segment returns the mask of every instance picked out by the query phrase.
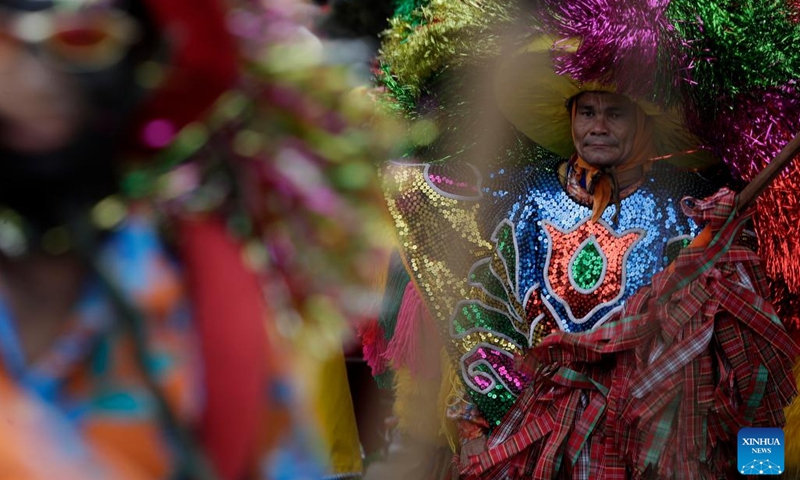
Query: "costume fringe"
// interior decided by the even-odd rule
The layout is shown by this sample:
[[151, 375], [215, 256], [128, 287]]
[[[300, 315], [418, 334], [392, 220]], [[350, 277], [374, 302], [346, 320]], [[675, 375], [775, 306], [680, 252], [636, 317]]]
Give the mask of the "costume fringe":
[[398, 421], [398, 428], [402, 433], [407, 434], [416, 439], [420, 439], [432, 444], [440, 443], [440, 428], [436, 409], [438, 405], [439, 383], [434, 381], [426, 380], [420, 380], [414, 377], [408, 369], [404, 368], [395, 371], [395, 398], [394, 413]]
[[390, 340], [393, 337], [399, 311], [406, 287], [411, 280], [401, 260], [399, 253], [394, 252], [390, 259], [383, 299], [378, 320], [384, 331], [386, 340]]
[[376, 319], [358, 325], [358, 335], [361, 340], [362, 346], [362, 351], [364, 359], [369, 366], [373, 377], [377, 377], [385, 373], [388, 367], [385, 355], [387, 350], [388, 344], [383, 329]]
[[431, 340], [435, 341], [439, 334], [434, 321], [418, 291], [412, 283], [408, 283], [398, 315], [394, 334], [388, 345], [385, 355], [392, 367], [396, 369], [408, 367], [412, 375], [418, 378], [432, 378], [439, 370], [438, 348], [431, 350]]
[[[785, 409], [786, 423], [784, 430], [785, 441], [784, 444], [784, 457], [786, 461], [786, 478], [800, 478], [800, 398], [796, 398], [790, 406]], [[793, 371], [796, 381], [800, 381], [800, 362], [795, 363]]]
[[437, 411], [439, 415], [440, 431], [441, 435], [445, 437], [453, 453], [458, 453], [459, 445], [459, 435], [457, 426], [448, 416], [448, 410], [450, 406], [450, 399], [457, 395], [461, 380], [459, 373], [452, 365], [446, 348], [442, 347], [440, 351], [442, 374], [442, 380], [439, 394]]

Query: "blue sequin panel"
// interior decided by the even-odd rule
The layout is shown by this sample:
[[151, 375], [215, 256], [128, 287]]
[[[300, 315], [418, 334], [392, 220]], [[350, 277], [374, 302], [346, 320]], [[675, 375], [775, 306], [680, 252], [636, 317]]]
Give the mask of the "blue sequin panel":
[[[612, 219], [616, 207], [612, 205], [606, 209], [597, 225], [590, 225], [591, 207], [579, 203], [568, 195], [558, 178], [556, 160], [535, 166], [500, 169], [490, 175], [483, 194], [492, 201], [483, 212], [482, 221], [487, 229], [507, 218], [514, 226], [519, 250], [519, 290], [523, 292], [539, 284], [541, 299], [553, 315], [561, 329], [571, 332], [587, 331], [602, 323], [634, 293], [649, 282], [653, 275], [665, 267], [667, 244], [675, 238], [696, 235], [700, 229], [681, 212], [680, 201], [684, 195], [703, 196], [709, 193], [691, 174], [678, 171], [667, 165], [654, 167], [649, 179], [633, 193], [621, 201], [620, 213], [616, 223]], [[602, 256], [592, 260], [597, 270], [591, 277], [590, 288], [582, 288], [579, 277], [571, 272], [583, 258], [581, 249], [586, 257], [590, 254]]]

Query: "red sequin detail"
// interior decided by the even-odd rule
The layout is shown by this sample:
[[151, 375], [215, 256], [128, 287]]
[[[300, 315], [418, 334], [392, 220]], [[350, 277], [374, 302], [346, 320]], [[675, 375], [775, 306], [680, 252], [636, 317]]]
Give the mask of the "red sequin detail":
[[[644, 232], [634, 231], [618, 236], [606, 226], [605, 222], [592, 222], [586, 221], [575, 230], [566, 234], [551, 224], [545, 222], [544, 227], [550, 237], [550, 245], [559, 245], [557, 249], [551, 249], [548, 255], [548, 265], [544, 277], [548, 279], [550, 292], [562, 299], [576, 320], [583, 319], [599, 305], [612, 302], [620, 295], [623, 283], [624, 256], [641, 237]], [[570, 264], [574, 256], [584, 242], [593, 236], [607, 260], [607, 267], [598, 287], [588, 294], [576, 290], [570, 281]]]

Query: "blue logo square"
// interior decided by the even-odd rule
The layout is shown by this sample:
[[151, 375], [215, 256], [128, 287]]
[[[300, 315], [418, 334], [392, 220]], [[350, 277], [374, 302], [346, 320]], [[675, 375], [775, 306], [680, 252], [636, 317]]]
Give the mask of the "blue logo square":
[[780, 475], [784, 470], [785, 465], [784, 458], [784, 432], [779, 428], [759, 428], [751, 427], [741, 429], [738, 433], [738, 444], [737, 467], [740, 473], [746, 475]]

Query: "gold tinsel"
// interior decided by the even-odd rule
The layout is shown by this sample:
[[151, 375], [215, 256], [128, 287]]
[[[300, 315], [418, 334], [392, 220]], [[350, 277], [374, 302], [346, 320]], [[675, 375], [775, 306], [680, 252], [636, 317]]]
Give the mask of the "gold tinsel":
[[393, 18], [389, 28], [384, 34], [380, 58], [382, 63], [389, 66], [396, 80], [416, 97], [425, 81], [438, 71], [446, 67], [455, 66], [499, 53], [499, 36], [491, 31], [499, 24], [510, 22], [514, 16], [507, 3], [496, 0], [432, 0], [428, 5], [417, 9], [410, 17]]

